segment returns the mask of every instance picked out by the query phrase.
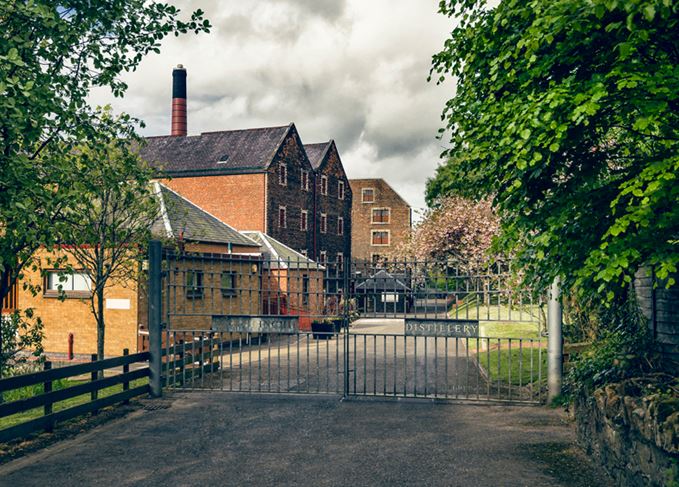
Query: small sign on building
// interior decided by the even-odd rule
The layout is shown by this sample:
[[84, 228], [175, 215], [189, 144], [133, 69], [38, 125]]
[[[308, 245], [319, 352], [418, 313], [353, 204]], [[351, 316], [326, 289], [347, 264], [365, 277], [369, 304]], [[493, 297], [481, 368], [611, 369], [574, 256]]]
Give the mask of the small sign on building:
[[405, 336], [412, 336], [450, 337], [466, 338], [475, 338], [479, 337], [479, 320], [463, 320], [407, 318], [405, 321]]
[[212, 330], [220, 332], [259, 333], [269, 333], [292, 334], [297, 333], [299, 329], [299, 318], [295, 316], [252, 316], [230, 315], [212, 315]]

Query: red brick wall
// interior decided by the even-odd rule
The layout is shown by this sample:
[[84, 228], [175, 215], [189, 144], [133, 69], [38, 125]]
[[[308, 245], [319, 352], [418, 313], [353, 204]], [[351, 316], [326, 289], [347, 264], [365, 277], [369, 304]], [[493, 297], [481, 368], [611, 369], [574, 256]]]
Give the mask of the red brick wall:
[[266, 232], [265, 221], [265, 174], [261, 173], [251, 174], [184, 177], [160, 181], [192, 202], [238, 230], [253, 230]]

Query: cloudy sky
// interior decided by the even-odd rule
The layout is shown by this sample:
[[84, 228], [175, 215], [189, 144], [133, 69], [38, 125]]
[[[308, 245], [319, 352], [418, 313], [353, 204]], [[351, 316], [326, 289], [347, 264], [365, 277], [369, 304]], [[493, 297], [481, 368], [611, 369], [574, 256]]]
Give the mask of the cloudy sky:
[[159, 55], [148, 56], [137, 72], [125, 77], [130, 89], [124, 99], [113, 99], [105, 92], [94, 93], [93, 102], [101, 104], [110, 102], [116, 111], [125, 111], [146, 121], [145, 135], [164, 135], [170, 131], [171, 68], [181, 62], [188, 70], [189, 133], [279, 125], [295, 122], [304, 143], [312, 143], [335, 139], [349, 178], [383, 177], [415, 207], [423, 207], [425, 180], [433, 174], [443, 145], [435, 137], [441, 124], [440, 115], [445, 101], [452, 96], [452, 85], [437, 86], [426, 81], [432, 54], [438, 51], [451, 28], [451, 20], [437, 13], [438, 0], [174, 0], [185, 15], [197, 8], [204, 10], [214, 26], [211, 34], [166, 38]]

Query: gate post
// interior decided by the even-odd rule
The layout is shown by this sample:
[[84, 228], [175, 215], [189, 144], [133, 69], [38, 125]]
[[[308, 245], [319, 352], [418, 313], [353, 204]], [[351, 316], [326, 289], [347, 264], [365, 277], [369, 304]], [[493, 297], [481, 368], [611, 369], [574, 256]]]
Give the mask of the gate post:
[[346, 259], [344, 262], [343, 289], [344, 301], [344, 317], [343, 321], [344, 345], [343, 398], [347, 398], [349, 394], [349, 331], [351, 307], [350, 284], [352, 265], [351, 259]]
[[150, 358], [149, 363], [150, 373], [149, 377], [150, 393], [152, 397], [157, 398], [162, 396], [161, 375], [161, 352], [162, 348], [161, 325], [161, 269], [162, 249], [161, 242], [156, 240], [151, 240], [149, 247], [149, 252], [148, 259], [149, 263], [148, 276], [148, 314], [149, 344]]
[[562, 315], [561, 298], [560, 278], [556, 277], [550, 287], [548, 306], [548, 402], [553, 401], [557, 396], [561, 394], [562, 385], [563, 363]]

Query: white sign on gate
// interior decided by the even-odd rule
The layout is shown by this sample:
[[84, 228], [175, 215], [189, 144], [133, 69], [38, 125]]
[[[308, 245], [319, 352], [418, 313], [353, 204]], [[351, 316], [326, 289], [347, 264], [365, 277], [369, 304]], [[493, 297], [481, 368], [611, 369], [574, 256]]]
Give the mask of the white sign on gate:
[[478, 320], [459, 320], [437, 319], [411, 319], [409, 318], [405, 320], [405, 336], [431, 336], [448, 337], [477, 338], [479, 335], [479, 324]]

